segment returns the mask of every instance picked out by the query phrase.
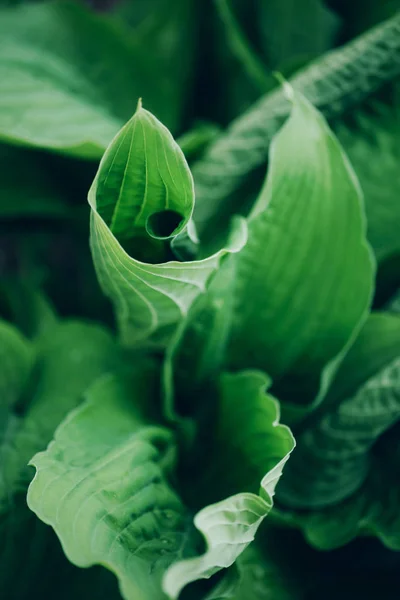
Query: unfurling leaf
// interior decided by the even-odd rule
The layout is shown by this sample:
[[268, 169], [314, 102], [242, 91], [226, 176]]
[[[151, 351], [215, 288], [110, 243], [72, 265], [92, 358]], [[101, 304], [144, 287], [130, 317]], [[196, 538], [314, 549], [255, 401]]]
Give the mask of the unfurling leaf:
[[290, 389], [282, 385], [278, 392], [280, 399], [303, 405], [317, 397], [317, 401], [323, 397], [340, 360], [367, 317], [373, 288], [374, 263], [366, 238], [361, 191], [353, 171], [341, 147], [322, 116], [304, 97], [295, 95], [292, 115], [275, 138], [271, 147], [270, 165], [265, 184], [249, 218], [249, 241], [236, 258], [236, 309], [228, 363], [235, 368], [259, 368], [270, 374], [276, 386], [285, 374], [289, 376]]
[[168, 261], [171, 255], [169, 240], [173, 240], [189, 225], [194, 205], [194, 194], [192, 177], [181, 150], [165, 127], [152, 115], [139, 105], [137, 112], [118, 134], [105, 153], [89, 194], [89, 202], [92, 210], [91, 229], [91, 243], [94, 262], [100, 283], [104, 291], [114, 302], [123, 343], [128, 346], [147, 345], [164, 346], [198, 294], [205, 289], [206, 283], [225, 253], [238, 251], [246, 241], [246, 229], [244, 220], [238, 218], [224, 248], [207, 258], [191, 262]]

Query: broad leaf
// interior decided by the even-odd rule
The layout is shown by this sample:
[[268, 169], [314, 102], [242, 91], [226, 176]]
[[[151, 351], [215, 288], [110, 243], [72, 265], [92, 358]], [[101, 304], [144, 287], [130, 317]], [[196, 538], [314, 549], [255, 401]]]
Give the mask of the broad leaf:
[[89, 194], [89, 202], [92, 209], [91, 230], [91, 243], [94, 262], [100, 283], [104, 291], [114, 302], [123, 343], [130, 346], [151, 344], [163, 346], [198, 294], [205, 289], [205, 285], [225, 252], [237, 252], [246, 241], [244, 221], [236, 222], [226, 248], [202, 260], [184, 263], [175, 261], [165, 262], [170, 253], [168, 240], [173, 239], [186, 228], [191, 217], [194, 201], [192, 177], [182, 152], [166, 128], [139, 104], [137, 112], [118, 134], [105, 153]]
[[316, 548], [324, 550], [331, 550], [347, 544], [359, 535], [375, 536], [390, 549], [400, 551], [400, 521], [398, 508], [400, 499], [400, 488], [398, 478], [400, 460], [399, 459], [398, 429], [394, 444], [380, 444], [383, 448], [372, 456], [369, 473], [361, 487], [354, 493], [341, 502], [323, 508], [299, 512], [279, 511], [280, 523], [301, 528], [308, 542]]
[[[114, 370], [120, 358], [118, 350], [111, 336], [102, 328], [78, 322], [65, 322], [51, 327], [43, 332], [37, 344], [36, 369], [35, 376], [26, 392], [25, 413], [21, 414], [21, 400], [19, 404], [19, 414], [2, 413], [0, 437], [0, 460], [1, 468], [0, 491], [0, 534], [3, 542], [0, 551], [0, 595], [15, 600], [25, 600], [31, 592], [32, 585], [41, 598], [56, 584], [51, 574], [54, 570], [62, 580], [62, 554], [54, 545], [56, 539], [28, 509], [26, 503], [26, 490], [34, 471], [27, 465], [33, 454], [45, 448], [59, 423], [71, 409], [77, 406], [85, 389], [96, 379], [107, 371]], [[5, 361], [0, 361], [0, 373], [6, 366]], [[49, 572], [44, 579], [43, 574], [45, 569]], [[12, 357], [12, 350], [10, 346], [8, 356]]]
[[389, 313], [379, 312], [372, 312], [369, 316], [352, 346], [342, 362], [321, 408], [321, 412], [325, 412], [325, 407], [330, 407], [355, 394], [361, 385], [376, 374], [400, 355], [400, 318]]
[[301, 96], [295, 96], [292, 115], [274, 140], [271, 149], [269, 170], [265, 185], [255, 205], [249, 220], [249, 241], [237, 257], [236, 310], [232, 337], [229, 346], [229, 364], [236, 368], [253, 367], [265, 370], [277, 384], [286, 373], [291, 375], [285, 387], [280, 386], [279, 398], [303, 405], [318, 396], [317, 401], [323, 396], [340, 359], [356, 335], [367, 315], [371, 298], [374, 270], [371, 253], [366, 243], [361, 192], [351, 166], [323, 117]]
[[[288, 569], [282, 558], [273, 545], [268, 552], [263, 552], [253, 543], [243, 553], [237, 560], [236, 568], [232, 567], [230, 571], [205, 600], [298, 600], [303, 597], [304, 591], [309, 585], [295, 577], [293, 568]], [[264, 532], [264, 538], [268, 536], [268, 532]]]
[[30, 343], [11, 325], [4, 321], [0, 321], [0, 405], [1, 415], [16, 403], [29, 377], [33, 361], [33, 350]]
[[272, 508], [275, 487], [282, 473], [283, 468], [294, 446], [294, 440], [288, 428], [279, 424], [279, 410], [277, 402], [264, 391], [269, 382], [263, 373], [249, 371], [232, 375], [224, 374], [220, 380], [216, 429], [212, 464], [207, 464], [206, 471], [197, 484], [193, 482], [195, 494], [222, 497], [227, 493], [232, 495], [201, 510], [195, 517], [195, 526], [204, 536], [207, 548], [203, 555], [173, 564], [168, 570], [164, 579], [164, 588], [170, 598], [176, 599], [185, 585], [198, 579], [210, 577], [221, 569], [230, 567], [253, 540], [259, 527]]
[[118, 576], [122, 594], [128, 600], [152, 600], [165, 598], [160, 586], [160, 578], [169, 564], [187, 553], [188, 519], [180, 500], [167, 482], [167, 475], [173, 463], [174, 452], [172, 435], [165, 429], [148, 425], [140, 410], [140, 405], [148, 403], [152, 386], [148, 385], [154, 377], [154, 370], [141, 364], [137, 369], [132, 388], [115, 378], [103, 378], [89, 390], [85, 403], [68, 417], [56, 431], [55, 438], [48, 450], [35, 456], [32, 462], [36, 468], [36, 474], [28, 492], [28, 505], [39, 517], [54, 528], [62, 543], [66, 555], [76, 566], [85, 567], [99, 563], [109, 568]]
[[158, 96], [151, 80], [152, 64], [135, 46], [122, 26], [108, 18], [96, 15], [81, 5], [63, 2], [26, 5], [1, 10], [0, 19], [1, 52], [0, 69], [0, 138], [7, 142], [45, 148], [85, 158], [98, 158], [126, 119], [131, 115], [139, 95], [143, 95], [150, 106], [165, 118], [163, 97]]
[[[77, 322], [63, 322], [47, 330], [37, 344], [36, 370], [35, 377], [30, 389], [32, 396], [28, 400], [24, 416], [20, 417], [10, 414], [7, 427], [7, 432], [3, 432], [3, 449], [7, 454], [7, 459], [2, 459], [2, 485], [0, 491], [0, 504], [11, 500], [14, 492], [25, 488], [31, 477], [32, 473], [27, 464], [34, 453], [42, 450], [51, 439], [56, 427], [69, 412], [79, 404], [86, 389], [90, 384], [105, 373], [115, 371], [121, 365], [121, 357], [114, 341], [108, 333], [100, 327]], [[6, 374], [7, 368], [3, 360], [2, 366]], [[22, 370], [20, 376], [23, 382]]]
[[326, 5], [325, 0], [272, 0], [268, 2], [258, 1], [260, 30], [262, 34], [263, 49], [268, 59], [268, 64], [274, 69], [280, 69], [294, 61], [301, 61], [305, 62], [327, 51], [332, 47], [338, 24], [338, 18]]
[[[143, 60], [146, 75], [154, 82], [151, 98], [141, 92], [146, 103], [168, 127], [174, 131], [180, 129], [182, 116], [186, 116], [187, 105], [192, 96], [197, 54], [199, 50], [197, 25], [199, 21], [201, 8], [195, 0], [139, 0], [115, 3], [113, 13], [135, 28], [129, 34], [129, 39], [134, 42], [138, 57]], [[141, 23], [137, 22], [141, 15]]]
[[188, 161], [198, 157], [203, 154], [204, 150], [217, 138], [220, 133], [220, 129], [217, 124], [209, 122], [202, 122], [200, 121], [191, 129], [183, 134], [176, 140]]
[[370, 453], [373, 446], [380, 436], [400, 419], [400, 356], [366, 382], [354, 396], [343, 401], [334, 409], [321, 418], [319, 422], [305, 431], [298, 438], [298, 446], [279, 491], [279, 498], [285, 504], [298, 508], [317, 508], [337, 503], [348, 497], [362, 486], [368, 475], [370, 468]]
[[[266, 162], [270, 141], [290, 111], [290, 104], [285, 98], [284, 90], [279, 89], [267, 94], [246, 113], [233, 122], [227, 131], [209, 148], [204, 157], [193, 168], [197, 200], [195, 219], [201, 237], [207, 238], [212, 234], [214, 226], [223, 215], [230, 215], [230, 199], [232, 194], [255, 169]], [[400, 13], [347, 45], [318, 59], [289, 81], [291, 85], [302, 93], [328, 117], [338, 116], [400, 73]]]
[[2, 297], [6, 310], [13, 322], [23, 334], [33, 339], [41, 336], [46, 330], [55, 326], [57, 321], [57, 317], [55, 313], [54, 308], [47, 297], [35, 286], [19, 278], [7, 279], [0, 286], [0, 296]]
[[236, 18], [231, 6], [230, 0], [215, 0], [216, 7], [225, 30], [225, 34], [232, 53], [239, 61], [245, 73], [253, 84], [255, 88], [263, 92], [269, 91], [274, 86], [274, 82], [273, 78], [251, 45], [251, 43], [245, 36], [240, 26], [239, 18]]
[[395, 110], [390, 111], [386, 108], [380, 106], [380, 111], [370, 117], [366, 114], [358, 115], [356, 128], [340, 127], [338, 131], [339, 138], [344, 147], [359, 178], [365, 197], [366, 211], [368, 227], [368, 237], [379, 263], [400, 254], [400, 242], [398, 233], [400, 226], [400, 208], [398, 200], [400, 187], [400, 177], [398, 167], [400, 154], [399, 150], [400, 140], [400, 114]]

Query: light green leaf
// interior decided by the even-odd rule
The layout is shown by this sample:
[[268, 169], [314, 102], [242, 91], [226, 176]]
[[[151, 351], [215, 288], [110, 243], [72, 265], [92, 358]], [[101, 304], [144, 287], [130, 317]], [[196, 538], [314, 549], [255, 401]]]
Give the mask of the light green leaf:
[[261, 498], [253, 494], [242, 493], [215, 504], [208, 506], [197, 514], [194, 521], [196, 527], [204, 536], [207, 546], [206, 554], [173, 564], [169, 569], [164, 579], [163, 587], [169, 598], [177, 599], [184, 586], [201, 578], [209, 578], [220, 570], [231, 566], [242, 552], [253, 540], [258, 529], [271, 507]]
[[176, 237], [190, 222], [194, 200], [192, 177], [182, 152], [166, 128], [153, 116], [139, 106], [137, 112], [112, 142], [101, 161], [99, 169], [89, 193], [89, 202], [92, 209], [91, 228], [91, 242], [93, 258], [100, 283], [104, 292], [114, 301], [123, 344], [130, 346], [152, 344], [158, 346], [164, 346], [179, 321], [187, 312], [194, 299], [203, 291], [210, 276], [217, 268], [224, 253], [238, 251], [246, 241], [246, 229], [244, 220], [239, 219], [235, 223], [225, 248], [202, 260], [184, 263], [175, 261], [164, 262], [169, 252], [167, 240]]
[[34, 358], [32, 346], [19, 332], [15, 327], [8, 323], [0, 320], [0, 409], [2, 414], [4, 410], [13, 406], [18, 400], [24, 388], [30, 374]]
[[400, 128], [400, 113], [396, 110], [390, 110], [382, 106], [373, 114], [359, 114], [356, 119], [357, 127], [353, 128], [342, 126], [338, 128], [338, 136], [348, 155], [360, 181], [364, 193], [368, 228], [368, 237], [379, 263], [400, 254], [400, 237], [398, 233], [400, 228], [400, 203], [398, 202], [400, 186], [399, 162]]
[[[226, 132], [208, 149], [205, 155], [193, 168], [197, 201], [195, 213], [195, 220], [201, 238], [210, 238], [221, 214], [231, 215], [230, 206], [232, 194], [255, 169], [266, 162], [269, 146], [272, 138], [290, 112], [290, 106], [281, 88], [267, 94], [248, 111], [233, 122]], [[294, 89], [300, 91], [329, 118], [341, 114], [400, 73], [400, 13], [348, 44], [318, 59], [289, 81]]]
[[155, 92], [155, 85], [151, 80], [152, 64], [136, 47], [132, 39], [120, 24], [107, 17], [100, 16], [78, 4], [63, 2], [34, 4], [0, 9], [0, 33], [2, 41], [0, 67], [0, 139], [12, 143], [45, 148], [84, 158], [99, 158], [122, 124], [132, 113], [139, 95], [145, 96], [148, 104], [163, 117], [164, 98]]
[[269, 170], [265, 185], [250, 215], [248, 243], [237, 256], [236, 310], [232, 338], [229, 345], [229, 364], [236, 368], [254, 367], [265, 370], [277, 384], [285, 374], [290, 374], [290, 387], [279, 386], [279, 398], [298, 405], [322, 398], [338, 363], [358, 332], [367, 315], [371, 299], [374, 271], [372, 256], [366, 241], [362, 197], [356, 178], [346, 157], [323, 117], [304, 97], [295, 95], [292, 115], [274, 140], [271, 149]]
[[213, 450], [214, 461], [207, 465], [206, 472], [201, 479], [201, 493], [222, 497], [226, 494], [235, 494], [201, 510], [195, 517], [195, 526], [204, 536], [207, 548], [203, 555], [175, 563], [168, 570], [164, 579], [164, 589], [170, 598], [176, 599], [183, 587], [189, 583], [201, 578], [208, 578], [223, 568], [230, 567], [253, 540], [259, 527], [272, 508], [275, 487], [282, 473], [283, 468], [294, 446], [294, 440], [289, 429], [279, 423], [279, 404], [264, 392], [269, 380], [263, 373], [249, 371], [236, 374], [224, 374], [220, 380], [218, 417], [215, 435], [216, 444]]
[[110, 144], [103, 158], [89, 194], [89, 199], [110, 230], [119, 241], [128, 243], [132, 238], [146, 234], [156, 239], [165, 239], [177, 235], [187, 224], [192, 214], [194, 202], [194, 193], [192, 176], [181, 151], [169, 132], [152, 114], [142, 108], [140, 101], [137, 111]]
[[305, 62], [329, 50], [333, 45], [334, 38], [338, 25], [338, 18], [325, 4], [324, 0], [272, 0], [266, 3], [261, 0], [258, 2], [259, 12], [259, 20], [263, 46], [265, 53], [269, 60], [270, 66], [275, 69], [280, 68], [295, 60]]
[[3, 439], [3, 447], [8, 456], [2, 460], [2, 484], [0, 488], [0, 505], [8, 506], [14, 492], [25, 489], [33, 473], [26, 467], [33, 454], [43, 449], [51, 439], [56, 428], [69, 411], [76, 407], [82, 399], [82, 395], [90, 384], [105, 373], [114, 371], [121, 366], [121, 356], [115, 342], [106, 330], [100, 327], [83, 323], [64, 321], [46, 330], [36, 345], [36, 369], [34, 385], [23, 417], [19, 417], [9, 414], [7, 433]]
[[132, 387], [112, 377], [102, 379], [89, 390], [85, 403], [68, 417], [56, 431], [55, 438], [46, 451], [35, 456], [32, 461], [37, 471], [28, 493], [28, 505], [45, 522], [52, 525], [60, 539], [67, 557], [77, 566], [84, 567], [99, 563], [113, 571], [118, 576], [122, 595], [128, 600], [153, 600], [165, 598], [160, 586], [160, 578], [170, 562], [185, 555], [188, 536], [188, 520], [181, 502], [167, 482], [167, 474], [174, 461], [173, 435], [165, 429], [147, 425], [139, 406], [148, 403], [149, 384], [154, 376], [154, 369], [138, 365]]
[[[31, 383], [25, 394], [27, 406], [23, 406], [20, 400], [18, 414], [2, 412], [0, 421], [0, 534], [2, 541], [0, 552], [0, 593], [13, 600], [25, 600], [33, 588], [40, 598], [58, 597], [57, 593], [49, 593], [55, 583], [51, 574], [57, 572], [57, 585], [62, 577], [63, 555], [56, 545], [57, 539], [29, 510], [26, 504], [26, 491], [34, 473], [32, 468], [27, 466], [33, 454], [44, 449], [52, 437], [55, 429], [70, 410], [78, 405], [85, 390], [93, 381], [106, 372], [115, 369], [120, 357], [115, 342], [105, 330], [99, 327], [79, 322], [64, 322], [45, 329], [37, 343], [36, 368]], [[5, 361], [0, 361], [1, 372]], [[42, 576], [47, 569], [47, 577]]]

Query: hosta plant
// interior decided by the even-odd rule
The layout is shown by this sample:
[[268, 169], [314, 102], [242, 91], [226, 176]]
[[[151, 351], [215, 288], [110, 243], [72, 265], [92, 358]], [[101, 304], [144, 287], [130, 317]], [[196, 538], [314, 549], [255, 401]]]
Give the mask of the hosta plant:
[[[214, 124], [202, 123], [177, 139], [183, 82], [168, 64], [168, 51], [181, 55], [191, 33], [178, 26], [190, 21], [181, 1], [171, 8], [141, 26], [133, 42], [115, 21], [66, 2], [2, 9], [0, 72], [4, 73], [0, 134], [6, 167], [30, 148], [29, 190], [4, 167], [5, 190], [18, 190], [19, 203], [0, 200], [0, 218], [9, 219], [46, 214], [50, 224], [42, 238], [16, 232], [18, 252], [27, 245], [24, 267], [36, 283], [51, 252], [51, 234], [63, 245], [64, 228], [72, 232], [74, 252], [66, 242], [64, 270], [53, 268], [53, 278], [79, 290], [79, 318], [70, 318], [62, 297], [37, 290], [41, 286], [6, 276], [0, 287], [0, 463], [1, 597], [24, 600], [34, 591], [42, 598], [129, 600], [312, 600], [316, 598], [397, 597], [400, 587], [396, 567], [400, 549], [400, 335], [399, 285], [398, 113], [382, 96], [363, 104], [350, 119], [342, 115], [388, 82], [397, 89], [393, 79], [400, 73], [399, 13], [344, 47], [308, 63], [290, 81], [266, 75], [226, 1], [215, 4], [234, 56], [248, 78], [266, 95], [222, 133]], [[321, 37], [303, 43], [308, 57], [329, 49], [339, 24], [331, 9], [317, 1], [313, 10]], [[69, 173], [57, 204], [57, 180], [43, 187], [39, 173], [51, 152], [55, 172]], [[282, 46], [268, 36], [264, 41], [271, 60], [284, 63], [293, 53], [282, 26]], [[88, 188], [88, 212], [62, 198]], [[79, 229], [89, 221], [92, 272]], [[280, 24], [278, 4], [259, 7], [259, 14]], [[100, 68], [95, 61], [104, 37], [108, 53]], [[370, 564], [386, 575], [382, 586]], [[60, 118], [60, 108], [69, 111], [70, 121]], [[75, 34], [82, 44], [67, 43]]]

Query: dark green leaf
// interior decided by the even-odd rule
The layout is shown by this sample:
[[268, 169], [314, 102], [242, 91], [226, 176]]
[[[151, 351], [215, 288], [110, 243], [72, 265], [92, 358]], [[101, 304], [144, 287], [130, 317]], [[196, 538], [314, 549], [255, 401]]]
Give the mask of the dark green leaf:
[[[204, 157], [194, 166], [193, 173], [195, 181], [197, 201], [195, 219], [201, 238], [212, 235], [214, 225], [222, 215], [230, 215], [229, 204], [231, 195], [254, 169], [266, 163], [269, 143], [290, 111], [290, 106], [281, 88], [266, 95], [246, 113], [233, 122], [227, 131], [209, 149]], [[294, 88], [300, 91], [328, 117], [340, 115], [400, 73], [400, 13], [391, 19], [345, 46], [326, 55], [312, 63], [290, 81]]]

